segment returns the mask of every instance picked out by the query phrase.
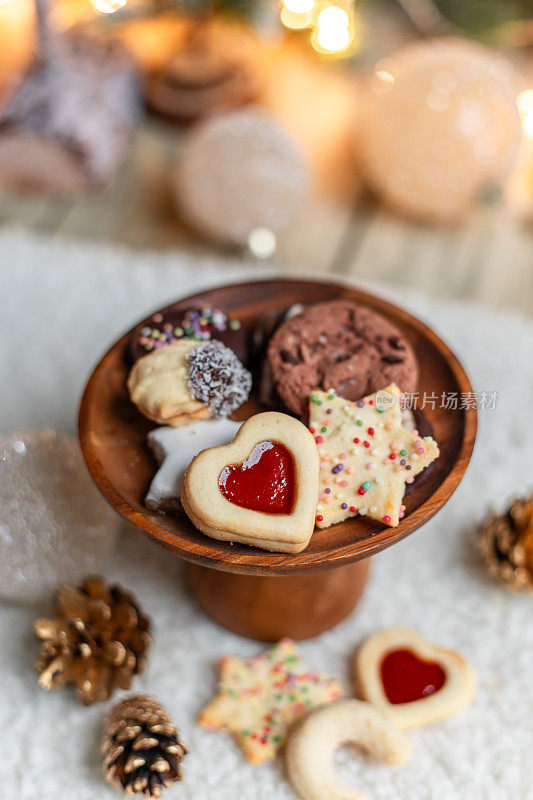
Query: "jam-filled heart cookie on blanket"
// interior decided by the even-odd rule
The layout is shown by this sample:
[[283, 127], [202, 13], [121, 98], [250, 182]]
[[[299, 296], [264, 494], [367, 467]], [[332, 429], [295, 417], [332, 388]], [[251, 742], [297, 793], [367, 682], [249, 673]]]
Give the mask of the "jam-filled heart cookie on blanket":
[[454, 714], [470, 703], [475, 693], [476, 680], [474, 671], [466, 659], [457, 652], [434, 645], [415, 631], [407, 628], [397, 627], [379, 631], [369, 636], [358, 649], [354, 663], [356, 687], [358, 695], [386, 713], [402, 730], [425, 725]]
[[275, 552], [297, 553], [305, 549], [313, 532], [318, 488], [318, 454], [313, 437], [301, 422], [280, 412], [263, 412], [245, 421], [231, 444], [204, 450], [194, 458], [185, 475], [181, 497], [183, 508], [195, 526], [206, 535], [216, 539], [253, 545]]

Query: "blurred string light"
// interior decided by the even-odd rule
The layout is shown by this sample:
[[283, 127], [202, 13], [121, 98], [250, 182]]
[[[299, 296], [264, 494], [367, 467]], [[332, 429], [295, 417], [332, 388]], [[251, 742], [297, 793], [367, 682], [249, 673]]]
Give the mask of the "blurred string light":
[[518, 104], [522, 119], [523, 129], [527, 135], [533, 138], [533, 89], [529, 89], [521, 93], [518, 98]]
[[353, 34], [350, 29], [350, 17], [345, 9], [335, 5], [324, 7], [318, 14], [316, 26], [313, 33], [312, 42], [313, 46], [318, 52], [329, 53], [338, 53], [344, 51], [348, 47], [352, 40]]
[[277, 243], [275, 234], [269, 229], [264, 227], [260, 227], [251, 231], [248, 238], [248, 246], [252, 254], [258, 259], [267, 259], [275, 252]]
[[90, 0], [93, 7], [98, 13], [105, 14], [111, 14], [116, 12], [120, 10], [125, 7], [127, 0]]
[[315, 0], [283, 0], [281, 12], [281, 20], [284, 26], [290, 29], [303, 29], [311, 26], [314, 20]]
[[340, 54], [346, 52], [354, 42], [355, 36], [354, 13], [354, 0], [339, 0], [332, 2], [325, 0], [281, 0], [281, 20], [285, 27], [295, 30], [299, 29], [312, 28], [311, 44], [316, 51], [322, 54]]

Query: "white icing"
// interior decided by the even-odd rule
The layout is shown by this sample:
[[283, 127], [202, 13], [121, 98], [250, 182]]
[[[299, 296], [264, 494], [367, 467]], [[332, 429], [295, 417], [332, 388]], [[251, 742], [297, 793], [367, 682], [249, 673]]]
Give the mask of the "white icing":
[[204, 420], [185, 426], [176, 428], [169, 426], [160, 427], [153, 430], [148, 434], [147, 441], [160, 466], [153, 479], [145, 499], [146, 507], [156, 510], [170, 510], [179, 508], [179, 498], [185, 473], [192, 459], [201, 451], [208, 448], [226, 444], [233, 440], [242, 423], [233, 421], [225, 418]]

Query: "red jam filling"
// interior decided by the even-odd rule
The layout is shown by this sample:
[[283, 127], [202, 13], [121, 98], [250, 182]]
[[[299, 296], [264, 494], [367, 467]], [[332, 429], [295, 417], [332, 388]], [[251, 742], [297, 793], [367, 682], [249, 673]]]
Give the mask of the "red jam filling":
[[256, 445], [247, 459], [241, 465], [230, 465], [224, 468], [220, 474], [218, 481], [221, 492], [230, 502], [245, 508], [270, 514], [290, 514], [293, 510], [295, 490], [294, 460], [289, 450], [282, 444], [270, 441], [263, 441]]
[[389, 652], [385, 655], [381, 663], [381, 677], [385, 693], [391, 705], [415, 701], [431, 695], [440, 690], [446, 681], [446, 674], [444, 670], [438, 663], [420, 660], [412, 651], [405, 649], [400, 649]]

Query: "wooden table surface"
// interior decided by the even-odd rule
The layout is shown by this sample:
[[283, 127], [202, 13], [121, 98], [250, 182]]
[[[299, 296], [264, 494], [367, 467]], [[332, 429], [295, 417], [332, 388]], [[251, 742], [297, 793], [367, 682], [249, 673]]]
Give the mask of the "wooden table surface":
[[[384, 208], [361, 188], [350, 137], [359, 94], [355, 74], [322, 66], [286, 44], [268, 57], [269, 73], [262, 104], [298, 136], [309, 156], [317, 188], [300, 215], [280, 236], [274, 265], [309, 272], [337, 274], [363, 280], [379, 281], [448, 298], [474, 299], [488, 306], [533, 314], [533, 229], [517, 220], [503, 201], [479, 207], [458, 227], [443, 227], [419, 224], [403, 219]], [[62, 235], [122, 244], [141, 249], [186, 248], [194, 252], [213, 252], [211, 246], [197, 238], [180, 223], [174, 210], [168, 173], [178, 156], [182, 132], [165, 122], [149, 117], [138, 130], [116, 182], [104, 192], [76, 199], [35, 196], [27, 197], [0, 192], [0, 225], [18, 224], [51, 236]], [[314, 108], [327, 108], [327, 113], [314, 113]]]

